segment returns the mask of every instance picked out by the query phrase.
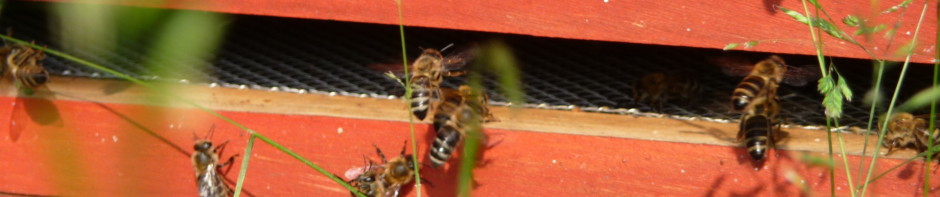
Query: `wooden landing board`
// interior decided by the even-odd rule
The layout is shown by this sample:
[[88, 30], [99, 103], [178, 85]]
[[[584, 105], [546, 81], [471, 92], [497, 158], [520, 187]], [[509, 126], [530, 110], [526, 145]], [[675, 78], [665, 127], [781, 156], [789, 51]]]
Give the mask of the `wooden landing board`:
[[[641, 0], [573, 0], [551, 1], [514, 0], [448, 1], [432, 0], [402, 0], [403, 25], [529, 35], [547, 37], [721, 49], [728, 44], [759, 40], [763, 42], [756, 47], [743, 50], [789, 54], [816, 55], [808, 26], [800, 24], [776, 8], [783, 7], [803, 12], [801, 1], [764, 0], [760, 1], [741, 1], [722, 3], [706, 0], [681, 1]], [[399, 25], [397, 0], [380, 0], [313, 1], [295, 0], [215, 0], [195, 1], [171, 0], [167, 1], [121, 1], [117, 4], [149, 7], [198, 10], [228, 13]], [[850, 14], [863, 17], [872, 15], [873, 26], [883, 24], [891, 27], [900, 16], [901, 23], [892, 47], [886, 49], [888, 39], [883, 38], [884, 31], [875, 34], [869, 39], [860, 36], [855, 37], [880, 58], [899, 60], [904, 58], [891, 55], [901, 46], [911, 41], [924, 1], [914, 1], [904, 13], [875, 14], [899, 4], [905, 0], [878, 1], [877, 5], [871, 6], [869, 0], [842, 1], [825, 0], [819, 1], [840, 28], [851, 34], [857, 29], [841, 24], [842, 18]], [[936, 42], [934, 38], [937, 30], [936, 1], [930, 1], [922, 28], [912, 61], [922, 63], [930, 63], [934, 58]], [[825, 54], [833, 56], [869, 59], [865, 52], [858, 47], [825, 35]]]
[[[796, 174], [815, 194], [826, 195], [829, 190], [829, 176], [824, 168], [809, 166], [799, 161], [805, 154], [824, 158], [824, 132], [788, 129], [791, 138], [783, 143], [787, 151], [774, 151], [765, 163], [755, 164], [748, 159], [743, 149], [728, 141], [737, 125], [604, 114], [525, 109], [510, 114], [508, 109], [496, 107], [495, 114], [501, 122], [486, 125], [491, 144], [482, 157], [485, 162], [475, 170], [478, 185], [474, 194], [481, 196], [593, 196], [714, 194], [718, 196], [741, 195], [799, 195], [799, 190], [786, 177]], [[243, 153], [248, 136], [235, 127], [198, 110], [173, 104], [153, 106], [156, 97], [139, 87], [116, 81], [54, 77], [48, 87], [56, 99], [0, 97], [0, 103], [17, 103], [0, 108], [0, 125], [11, 125], [0, 127], [0, 155], [6, 156], [0, 165], [0, 192], [22, 194], [88, 196], [119, 195], [175, 196], [196, 194], [190, 159], [194, 135], [205, 136], [212, 125], [216, 127], [212, 140], [218, 143], [230, 141], [222, 157]], [[173, 88], [196, 102], [214, 109], [278, 142], [333, 173], [341, 175], [347, 170], [363, 165], [362, 154], [376, 159], [372, 143], [392, 157], [410, 139], [404, 102], [389, 100], [189, 86]], [[344, 189], [301, 163], [259, 141], [252, 154], [245, 189], [256, 196], [348, 196]], [[920, 195], [924, 171], [922, 162], [916, 161], [886, 175], [871, 187], [872, 195]], [[445, 170], [426, 168], [421, 172], [435, 187], [422, 189], [431, 196], [451, 196], [454, 192], [455, 166], [448, 166]], [[422, 161], [432, 136], [427, 124], [417, 124], [416, 133]], [[836, 183], [838, 195], [848, 195], [845, 171], [836, 170]], [[903, 161], [899, 159], [880, 159], [875, 170], [880, 173]], [[860, 136], [846, 134], [850, 154], [858, 150]], [[861, 157], [849, 154], [848, 160], [854, 174]], [[227, 178], [235, 181], [239, 167], [235, 166]], [[910, 157], [914, 153], [902, 152], [891, 157]], [[931, 185], [940, 184], [940, 176], [932, 176]]]
[[[124, 104], [105, 104], [82, 101], [21, 99], [19, 104], [25, 108], [0, 108], [0, 113], [30, 117], [13, 119], [21, 130], [0, 129], [0, 151], [7, 159], [0, 162], [0, 191], [8, 193], [47, 195], [90, 196], [187, 196], [196, 194], [190, 157], [193, 133], [202, 137], [213, 124], [216, 128], [211, 139], [217, 143], [229, 141], [222, 158], [243, 153], [247, 138], [240, 130], [195, 109], [165, 108]], [[798, 195], [800, 191], [786, 177], [790, 174], [798, 174], [815, 194], [828, 195], [829, 176], [824, 168], [807, 166], [799, 160], [805, 153], [823, 158], [824, 154], [795, 151], [777, 151], [762, 165], [752, 164], [741, 148], [711, 145], [499, 129], [486, 129], [492, 143], [483, 157], [485, 164], [475, 170], [478, 186], [474, 191], [477, 196], [608, 196], [713, 194], [717, 196]], [[342, 175], [346, 170], [363, 165], [362, 155], [374, 156], [373, 143], [393, 156], [405, 141], [410, 141], [407, 122], [318, 116], [222, 111], [224, 115], [251, 127], [333, 173]], [[245, 190], [256, 196], [349, 196], [344, 189], [301, 163], [259, 141], [252, 152]], [[920, 161], [886, 175], [872, 186], [872, 195], [918, 196], [924, 171]], [[450, 196], [454, 194], [455, 167], [449, 166], [446, 170], [426, 168], [421, 172], [435, 187], [424, 187], [427, 196]], [[424, 123], [416, 129], [422, 160], [432, 136]], [[835, 177], [839, 195], [848, 195], [844, 171], [838, 170]], [[876, 173], [902, 162], [896, 159], [880, 159]], [[235, 166], [227, 178], [234, 181], [239, 167]], [[850, 165], [858, 165], [859, 157], [849, 156]], [[940, 176], [933, 176], [932, 184], [940, 184]], [[9, 103], [14, 98], [2, 97], [0, 102]], [[18, 132], [16, 141], [10, 138], [11, 132]], [[416, 196], [411, 190], [407, 196]]]

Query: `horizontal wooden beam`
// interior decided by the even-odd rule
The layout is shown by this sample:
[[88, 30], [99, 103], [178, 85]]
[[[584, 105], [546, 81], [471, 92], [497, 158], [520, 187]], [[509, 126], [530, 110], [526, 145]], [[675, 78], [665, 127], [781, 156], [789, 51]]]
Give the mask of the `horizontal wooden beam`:
[[[397, 1], [354, 0], [336, 1], [274, 0], [215, 0], [197, 1], [172, 0], [168, 1], [121, 1], [117, 4], [149, 7], [198, 10], [229, 13], [398, 25], [401, 21], [405, 26], [428, 27], [528, 35], [548, 37], [720, 49], [728, 44], [761, 41], [757, 46], [742, 50], [787, 54], [816, 55], [809, 28], [781, 12], [780, 7], [802, 12], [804, 6], [798, 1], [769, 0], [725, 3], [704, 0], [684, 1], [636, 0], [550, 1], [510, 0], [456, 1], [422, 0], [401, 0], [402, 18], [398, 17]], [[883, 14], [879, 13], [905, 0], [878, 1], [877, 5], [869, 5], [871, 1], [819, 1], [838, 27], [851, 34], [857, 29], [841, 24], [843, 17], [850, 15], [869, 18], [870, 26], [884, 25], [890, 29], [900, 19], [893, 44], [889, 45], [884, 30], [867, 37], [854, 36], [877, 58], [901, 61], [904, 57], [894, 54], [900, 47], [912, 40], [923, 5], [922, 1], [916, 1], [905, 10]], [[922, 63], [929, 63], [935, 59], [937, 20], [936, 9], [927, 9], [912, 61]], [[825, 41], [825, 54], [831, 56], [869, 59], [873, 58], [859, 47], [831, 36], [823, 36]], [[936, 8], [937, 1], [930, 1], [928, 8]]]
[[[785, 128], [789, 134], [779, 151], [773, 151], [764, 163], [753, 163], [734, 140], [735, 124], [565, 111], [492, 107], [499, 122], [484, 125], [489, 139], [479, 166], [474, 170], [477, 184], [474, 193], [483, 196], [588, 196], [634, 194], [653, 195], [714, 194], [719, 196], [740, 195], [800, 195], [799, 183], [804, 183], [814, 194], [828, 194], [830, 184], [836, 184], [838, 195], [848, 195], [849, 186], [841, 162], [837, 162], [836, 183], [830, 183], [828, 169], [803, 162], [805, 157], [828, 158], [826, 132]], [[0, 101], [15, 104], [0, 108], [0, 122], [10, 126], [1, 128], [0, 153], [11, 159], [0, 161], [0, 186], [0, 194], [68, 195], [74, 196], [131, 195], [190, 195], [196, 193], [190, 156], [195, 136], [206, 136], [209, 128], [216, 127], [211, 139], [217, 143], [230, 141], [222, 157], [244, 153], [248, 135], [237, 128], [198, 110], [123, 81], [54, 77], [36, 97], [13, 97], [11, 87]], [[404, 141], [412, 142], [405, 103], [398, 100], [276, 92], [191, 85], [159, 84], [186, 99], [215, 110], [282, 144], [332, 173], [343, 175], [345, 171], [364, 165], [362, 155], [374, 157], [373, 143], [391, 156], [396, 155]], [[252, 153], [245, 190], [257, 196], [290, 196], [313, 194], [328, 196], [349, 196], [342, 187], [270, 146], [257, 142]], [[873, 195], [921, 195], [924, 172], [922, 162], [917, 161], [887, 174], [872, 185]], [[435, 186], [421, 188], [427, 196], [449, 196], [455, 193], [456, 168], [453, 163], [442, 169], [424, 167], [421, 174]], [[852, 174], [856, 173], [858, 163], [868, 158], [857, 156], [864, 141], [860, 135], [842, 134]], [[415, 127], [418, 152], [422, 161], [434, 134], [424, 122]], [[878, 160], [875, 172], [879, 174], [903, 162], [914, 154], [909, 151], [903, 151]], [[233, 181], [240, 167], [236, 165], [226, 177]], [[932, 176], [931, 184], [940, 181], [940, 176]], [[406, 189], [407, 196], [415, 196], [413, 189]]]

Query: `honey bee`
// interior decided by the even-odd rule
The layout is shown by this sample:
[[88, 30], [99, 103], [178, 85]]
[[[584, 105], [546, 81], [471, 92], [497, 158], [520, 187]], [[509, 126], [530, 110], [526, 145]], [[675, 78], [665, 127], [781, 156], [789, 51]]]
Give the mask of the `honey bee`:
[[474, 118], [483, 122], [495, 121], [487, 106], [488, 98], [485, 93], [475, 97], [471, 96], [472, 92], [469, 86], [463, 85], [457, 90], [446, 88], [442, 88], [443, 101], [441, 102], [437, 111], [435, 111], [434, 124], [437, 134], [429, 152], [429, 157], [433, 167], [440, 167], [450, 158], [454, 151], [459, 145], [465, 135], [469, 125]]
[[769, 148], [774, 147], [774, 144], [777, 133], [773, 121], [764, 115], [754, 115], [752, 116], [747, 116], [742, 119], [738, 136], [739, 141], [743, 140], [748, 153], [754, 161], [759, 161], [763, 160], [768, 151]]
[[885, 154], [890, 154], [895, 147], [911, 147], [915, 149], [919, 152], [927, 151], [930, 147], [928, 145], [929, 141], [933, 137], [934, 145], [939, 144], [937, 136], [931, 134], [928, 130], [927, 120], [917, 117], [909, 113], [902, 112], [893, 114], [890, 118], [887, 127], [884, 140], [882, 146], [888, 148], [888, 152]]
[[759, 161], [763, 160], [767, 152], [768, 148], [773, 147], [780, 128], [776, 118], [780, 108], [777, 90], [787, 68], [786, 65], [780, 57], [776, 56], [771, 57], [756, 64], [750, 74], [743, 79], [737, 86], [732, 95], [732, 108], [736, 111], [743, 112], [737, 137], [738, 141], [743, 141], [745, 146], [749, 154], [754, 161]]
[[754, 67], [749, 75], [744, 78], [736, 87], [732, 95], [731, 102], [732, 109], [736, 111], [741, 111], [748, 107], [757, 96], [759, 94], [765, 91], [772, 91], [765, 94], [776, 95], [776, 91], [786, 72], [787, 66], [779, 56], [774, 55], [754, 65]]
[[698, 80], [693, 75], [686, 73], [666, 73], [656, 72], [647, 74], [633, 84], [633, 97], [636, 103], [643, 103], [654, 107], [658, 110], [661, 110], [665, 102], [675, 102], [690, 103], [694, 102], [697, 95], [702, 92], [702, 88]]
[[[381, 166], [375, 166], [374, 162], [368, 161], [369, 165], [365, 168], [363, 172], [351, 180], [346, 182], [350, 184], [360, 192], [366, 196], [372, 197], [385, 195], [385, 188], [384, 182], [379, 180], [381, 175], [384, 171]], [[351, 196], [356, 197], [355, 193], [351, 192]]]
[[[455, 76], [460, 76], [466, 73], [465, 66], [478, 54], [475, 45], [468, 48], [458, 51], [451, 55], [444, 57], [439, 50], [431, 49], [425, 49], [420, 57], [414, 61], [411, 66], [410, 86], [412, 90], [411, 100], [412, 114], [420, 120], [424, 120], [430, 108], [435, 107], [441, 93], [439, 89], [444, 76], [452, 77]], [[441, 50], [445, 50], [451, 46], [451, 44]]]
[[[371, 160], [368, 161], [369, 165], [363, 172], [348, 182], [360, 192], [369, 197], [398, 197], [401, 187], [410, 183], [414, 180], [415, 170], [414, 161], [410, 155], [405, 154], [405, 150], [407, 146], [407, 141], [399, 156], [388, 161], [380, 148], [376, 147], [376, 152], [381, 157], [382, 165], [377, 165]], [[356, 193], [351, 193], [353, 197]]]
[[197, 140], [194, 146], [195, 151], [191, 157], [194, 167], [197, 186], [200, 197], [225, 197], [233, 194], [232, 189], [225, 183], [221, 173], [221, 168], [230, 165], [234, 160], [235, 155], [230, 157], [225, 163], [218, 163], [220, 150], [229, 142], [227, 141], [217, 146], [213, 146], [212, 142], [207, 140], [214, 130], [214, 126], [205, 139]]
[[13, 45], [8, 45], [0, 49], [0, 57], [3, 57], [2, 66], [3, 77], [11, 76], [16, 87], [22, 89], [27, 93], [31, 93], [31, 90], [43, 85], [49, 78], [49, 72], [42, 66], [41, 61], [45, 58], [45, 54], [42, 50], [38, 50], [24, 45], [15, 44]]
[[415, 170], [414, 161], [410, 155], [405, 154], [407, 143], [406, 142], [401, 151], [399, 156], [387, 161], [385, 156], [377, 146], [376, 150], [383, 162], [383, 171], [380, 176], [385, 189], [386, 196], [393, 197], [398, 196], [400, 188], [405, 185], [412, 182], [414, 180]]

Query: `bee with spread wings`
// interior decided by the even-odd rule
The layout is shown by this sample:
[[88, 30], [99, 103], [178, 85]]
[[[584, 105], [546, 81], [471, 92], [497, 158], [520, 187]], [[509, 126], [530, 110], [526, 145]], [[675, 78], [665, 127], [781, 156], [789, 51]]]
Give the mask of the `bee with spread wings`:
[[[424, 49], [423, 53], [411, 64], [409, 75], [409, 84], [404, 84], [412, 88], [411, 100], [412, 114], [420, 120], [424, 120], [429, 111], [433, 111], [440, 101], [440, 86], [445, 76], [450, 77], [461, 76], [467, 73], [467, 65], [472, 62], [479, 52], [477, 45], [471, 45], [461, 48], [446, 56], [442, 56], [442, 51], [444, 51], [452, 46], [451, 44], [439, 51], [435, 49]], [[376, 64], [369, 67], [375, 70], [394, 72], [397, 76], [402, 76], [403, 70], [403, 66], [399, 64]]]

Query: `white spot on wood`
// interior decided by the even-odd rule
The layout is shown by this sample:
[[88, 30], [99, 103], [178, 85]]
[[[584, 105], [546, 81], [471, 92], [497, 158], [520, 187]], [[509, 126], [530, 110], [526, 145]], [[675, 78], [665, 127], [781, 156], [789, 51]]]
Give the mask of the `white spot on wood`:
[[554, 164], [557, 164], [557, 160], [552, 160], [553, 165]]
[[912, 32], [908, 31], [904, 34], [909, 35], [911, 35], [911, 33]]
[[686, 31], [689, 32], [693, 29], [690, 28], [686, 28]]
[[112, 136], [112, 139], [115, 143], [118, 142], [118, 138], [115, 134], [115, 136]]
[[734, 182], [738, 182], [738, 179], [736, 178], [733, 179]]
[[345, 130], [341, 127], [340, 126], [337, 130], [337, 131], [338, 134], [342, 134], [344, 131]]
[[822, 140], [819, 138], [815, 138], [814, 140], [815, 142], [819, 142]]
[[679, 173], [685, 173], [685, 170], [683, 169], [679, 171], [681, 172]]
[[608, 0], [603, 0], [604, 3], [608, 3], [610, 1]]
[[169, 128], [171, 128], [171, 129], [175, 127], [175, 125], [171, 124], [170, 123]]

